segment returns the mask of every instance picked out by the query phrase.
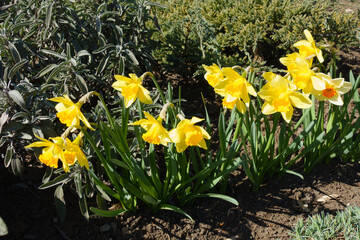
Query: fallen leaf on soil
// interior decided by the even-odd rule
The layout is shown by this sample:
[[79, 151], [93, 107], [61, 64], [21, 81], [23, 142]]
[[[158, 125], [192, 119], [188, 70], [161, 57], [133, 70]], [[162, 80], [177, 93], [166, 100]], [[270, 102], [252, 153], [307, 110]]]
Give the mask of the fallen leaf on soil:
[[296, 210], [300, 212], [304, 212], [308, 213], [312, 211], [308, 208], [308, 204], [306, 203], [304, 203], [300, 200], [293, 200], [292, 204], [295, 209]]
[[317, 199], [316, 201], [321, 203], [325, 203], [329, 200], [331, 200], [339, 197], [341, 195], [337, 194], [332, 194], [330, 195], [325, 195]]

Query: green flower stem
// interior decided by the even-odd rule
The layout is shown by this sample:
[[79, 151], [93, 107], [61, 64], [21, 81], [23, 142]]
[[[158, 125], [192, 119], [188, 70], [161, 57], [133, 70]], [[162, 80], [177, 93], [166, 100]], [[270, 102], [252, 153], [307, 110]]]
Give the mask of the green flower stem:
[[[81, 130], [85, 137], [88, 141], [94, 150], [102, 164], [110, 180], [114, 186], [118, 194], [119, 194], [122, 200], [125, 196], [125, 195], [122, 190], [122, 188], [119, 184], [114, 175], [114, 169], [109, 165], [107, 161], [102, 154], [100, 150], [96, 145], [96, 144], [93, 139], [88, 133], [86, 130]], [[123, 206], [125, 210], [125, 206], [123, 204]]]
[[104, 100], [101, 94], [97, 93], [95, 93], [96, 97], [97, 95], [98, 97], [99, 98], [106, 113], [108, 120], [110, 123], [112, 129], [116, 128], [115, 127], [115, 125], [113, 117], [112, 117], [110, 112], [108, 108], [107, 109], [107, 105]]

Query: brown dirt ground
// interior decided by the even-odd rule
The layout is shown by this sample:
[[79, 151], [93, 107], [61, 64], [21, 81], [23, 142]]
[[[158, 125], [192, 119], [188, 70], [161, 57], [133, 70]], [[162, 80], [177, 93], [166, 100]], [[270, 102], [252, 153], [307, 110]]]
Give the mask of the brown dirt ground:
[[[60, 223], [57, 218], [53, 197], [54, 189], [44, 190], [38, 190], [43, 169], [30, 167], [22, 178], [15, 177], [4, 168], [0, 168], [0, 215], [9, 228], [9, 235], [4, 239], [75, 239], [191, 239], [289, 239], [289, 231], [300, 218], [306, 218], [311, 214], [323, 211], [333, 214], [349, 205], [360, 205], [360, 163], [345, 164], [334, 162], [330, 165], [323, 165], [319, 166], [303, 180], [291, 175], [286, 175], [281, 179], [272, 179], [262, 186], [259, 192], [252, 192], [249, 182], [242, 172], [236, 171], [231, 177], [228, 194], [236, 199], [241, 203], [237, 207], [225, 202], [214, 199], [198, 199], [193, 206], [188, 206], [185, 210], [194, 218], [194, 222], [174, 212], [162, 211], [152, 214], [145, 209], [141, 209], [136, 213], [121, 216], [115, 219], [109, 218], [92, 218], [87, 223], [80, 213], [76, 199], [76, 195], [68, 189], [65, 193], [68, 215], [65, 223]], [[337, 198], [321, 203], [316, 201], [320, 196], [336, 194]], [[296, 199], [308, 205], [309, 212], [299, 209]]]

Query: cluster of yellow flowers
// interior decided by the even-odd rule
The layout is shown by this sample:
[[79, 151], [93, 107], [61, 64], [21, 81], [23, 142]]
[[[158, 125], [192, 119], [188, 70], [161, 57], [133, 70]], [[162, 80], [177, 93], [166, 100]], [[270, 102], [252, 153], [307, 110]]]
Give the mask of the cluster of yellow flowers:
[[[293, 45], [300, 51], [288, 55], [279, 61], [287, 67], [288, 74], [284, 77], [270, 72], [263, 73], [263, 77], [267, 82], [258, 93], [248, 81], [233, 68], [227, 67], [221, 68], [215, 64], [211, 66], [202, 65], [206, 71], [205, 78], [217, 94], [223, 97], [222, 103], [225, 108], [233, 109], [235, 107], [243, 115], [250, 103], [249, 95], [258, 96], [265, 101], [262, 107], [262, 113], [268, 115], [279, 111], [286, 122], [290, 122], [293, 114], [293, 107], [304, 109], [312, 106], [312, 102], [308, 95], [312, 94], [319, 101], [327, 100], [336, 105], [343, 105], [341, 95], [351, 90], [351, 83], [345, 82], [343, 78], [333, 79], [324, 73], [316, 73], [312, 68], [313, 57], [317, 57], [320, 63], [324, 62], [321, 50], [317, 48], [310, 32], [305, 30], [306, 40], [301, 40]], [[60, 137], [50, 138], [51, 141], [35, 136], [42, 141], [31, 143], [27, 148], [36, 147], [44, 147], [38, 160], [51, 167], [58, 168], [58, 160], [62, 161], [65, 173], [69, 171], [69, 166], [78, 161], [80, 165], [89, 168], [89, 164], [81, 148], [82, 142], [82, 134], [81, 132], [73, 142], [66, 137], [74, 129], [82, 129], [80, 122], [87, 128], [94, 130], [83, 114], [80, 109], [84, 102], [93, 94], [99, 95], [95, 92], [90, 92], [75, 104], [67, 95], [50, 99], [51, 101], [58, 102], [56, 106], [57, 116], [61, 122], [67, 126], [68, 130]], [[177, 115], [181, 120], [175, 128], [169, 131], [162, 125], [166, 110], [169, 104], [165, 104], [164, 109], [156, 120], [150, 113], [144, 112], [146, 119], [141, 119], [128, 125], [139, 125], [147, 131], [142, 136], [144, 141], [157, 145], [161, 144], [165, 146], [169, 143], [175, 143], [177, 152], [181, 153], [186, 150], [188, 146], [197, 146], [207, 150], [205, 139], [209, 140], [210, 136], [202, 127], [194, 125], [204, 120], [196, 117], [185, 120], [183, 116]], [[137, 99], [144, 104], [153, 104], [148, 90], [142, 86], [144, 75], [140, 78], [133, 74], [129, 74], [129, 77], [114, 75], [116, 82], [111, 85], [123, 95], [125, 107], [130, 107]]]
[[[193, 116], [191, 120], [182, 118], [184, 116], [178, 115], [181, 120], [176, 127], [176, 128], [169, 131], [163, 127], [162, 122], [165, 116], [164, 110], [159, 116], [156, 120], [150, 113], [144, 112], [146, 119], [141, 119], [128, 125], [139, 125], [147, 131], [142, 136], [143, 140], [149, 143], [156, 144], [156, 145], [161, 144], [165, 146], [170, 142], [175, 143], [177, 152], [181, 153], [189, 146], [196, 146], [207, 149], [207, 147], [204, 139], [210, 139], [210, 136], [202, 127], [194, 125], [204, 120]], [[120, 91], [124, 98], [126, 107], [129, 107], [137, 98], [141, 102], [147, 104], [151, 104], [152, 102], [149, 91], [142, 86], [143, 78], [139, 78], [134, 74], [129, 74], [130, 78], [123, 76], [115, 75], [116, 82], [112, 85], [114, 89]], [[165, 109], [170, 105], [165, 105], [164, 108]]]
[[57, 111], [57, 116], [61, 123], [65, 124], [68, 128], [61, 137], [49, 138], [52, 140], [50, 141], [35, 135], [40, 141], [29, 144], [26, 148], [39, 147], [45, 147], [42, 149], [42, 153], [39, 157], [39, 160], [46, 165], [54, 168], [58, 168], [58, 161], [61, 160], [63, 168], [65, 172], [69, 172], [69, 166], [74, 165], [77, 160], [81, 166], [89, 170], [89, 164], [86, 157], [81, 148], [83, 135], [80, 131], [80, 133], [73, 142], [67, 136], [71, 130], [81, 129], [80, 122], [81, 120], [87, 128], [94, 130], [83, 114], [80, 109], [87, 98], [95, 92], [91, 92], [83, 97], [78, 103], [74, 103], [68, 96], [52, 98], [50, 100], [59, 103], [54, 107]]
[[[312, 102], [309, 96], [311, 94], [320, 101], [327, 100], [333, 104], [338, 105], [344, 105], [340, 95], [344, 94], [350, 90], [352, 86], [350, 82], [345, 82], [343, 78], [339, 78], [333, 79], [329, 76], [323, 73], [316, 73], [312, 68], [313, 57], [317, 57], [320, 63], [324, 61], [321, 50], [317, 48], [310, 32], [305, 29], [306, 40], [302, 40], [295, 43], [294, 47], [298, 48], [299, 52], [290, 54], [280, 59], [280, 62], [287, 67], [288, 74], [286, 78], [268, 71], [262, 75], [267, 82], [258, 93], [259, 97], [266, 101], [262, 107], [262, 112], [266, 115], [280, 112], [284, 120], [289, 123], [293, 114], [293, 107], [304, 109], [308, 108], [312, 106]], [[235, 107], [243, 114], [250, 102], [248, 94], [256, 96], [254, 88], [241, 76], [233, 69], [228, 67], [220, 68], [215, 64], [211, 66], [203, 66], [206, 71], [205, 78], [218, 94], [223, 97], [223, 106], [231, 109]]]

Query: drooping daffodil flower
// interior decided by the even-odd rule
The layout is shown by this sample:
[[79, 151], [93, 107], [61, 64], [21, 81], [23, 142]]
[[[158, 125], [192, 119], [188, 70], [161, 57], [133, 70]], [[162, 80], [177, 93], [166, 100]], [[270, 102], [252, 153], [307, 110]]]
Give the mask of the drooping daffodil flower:
[[315, 55], [321, 64], [324, 60], [322, 55], [322, 51], [318, 48], [317, 48], [314, 40], [311, 34], [308, 30], [304, 30], [304, 33], [307, 40], [301, 40], [295, 43], [293, 46], [299, 49], [299, 53], [306, 58], [308, 58]]
[[87, 159], [81, 148], [82, 144], [82, 140], [83, 134], [82, 135], [81, 131], [74, 141], [71, 141], [71, 140], [67, 138], [66, 141], [64, 155], [65, 153], [65, 157], [69, 165], [73, 165], [76, 161], [79, 162], [80, 166], [84, 167], [87, 169], [89, 169], [89, 164]]
[[156, 145], [161, 144], [165, 146], [170, 142], [171, 142], [168, 131], [162, 126], [162, 122], [163, 118], [159, 117], [160, 118], [156, 119], [150, 114], [146, 112], [144, 112], [146, 119], [142, 119], [128, 125], [139, 125], [147, 131], [147, 132], [142, 135], [143, 140], [149, 143], [156, 144]]
[[57, 114], [56, 114], [59, 119], [61, 123], [66, 124], [67, 127], [73, 126], [79, 128], [80, 128], [80, 120], [83, 122], [86, 127], [92, 130], [94, 130], [91, 126], [90, 124], [83, 114], [80, 109], [84, 102], [80, 101], [78, 103], [74, 103], [69, 97], [68, 95], [64, 95], [63, 97], [57, 97], [49, 99], [50, 100], [58, 103], [55, 107], [56, 111], [57, 109]]
[[145, 88], [142, 85], [142, 78], [137, 77], [135, 74], [129, 74], [129, 77], [122, 76], [120, 75], [116, 75], [114, 76], [116, 80], [112, 85], [113, 88], [121, 92], [125, 100], [125, 107], [127, 108], [131, 106], [138, 98], [140, 102], [147, 104], [152, 104], [153, 102], [150, 96], [150, 92]]
[[30, 144], [26, 146], [26, 148], [41, 147], [45, 147], [42, 149], [42, 153], [39, 157], [40, 162], [41, 162], [48, 166], [53, 168], [57, 168], [58, 166], [58, 161], [60, 160], [63, 164], [64, 171], [67, 172], [69, 171], [69, 164], [66, 158], [63, 150], [64, 142], [63, 138], [61, 137], [49, 138], [52, 140], [50, 141], [35, 135], [35, 137], [42, 141], [37, 141]]

